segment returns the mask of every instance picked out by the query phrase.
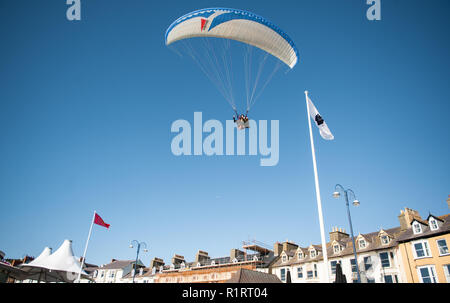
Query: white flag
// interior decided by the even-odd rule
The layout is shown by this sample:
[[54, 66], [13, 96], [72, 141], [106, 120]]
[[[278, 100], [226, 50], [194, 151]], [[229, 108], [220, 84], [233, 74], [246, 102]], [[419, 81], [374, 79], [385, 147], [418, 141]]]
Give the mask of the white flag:
[[321, 116], [316, 108], [307, 94], [306, 95], [306, 96], [308, 103], [309, 108], [310, 116], [317, 126], [323, 139], [328, 140], [333, 140], [334, 138], [333, 134], [332, 134], [323, 118]]

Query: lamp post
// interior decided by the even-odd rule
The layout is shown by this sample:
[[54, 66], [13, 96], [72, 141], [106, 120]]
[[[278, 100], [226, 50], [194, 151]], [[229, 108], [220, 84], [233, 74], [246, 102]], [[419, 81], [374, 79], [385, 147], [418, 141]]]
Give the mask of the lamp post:
[[347, 211], [350, 228], [353, 246], [353, 250], [355, 258], [355, 262], [357, 274], [357, 282], [360, 283], [361, 281], [359, 269], [355, 242], [352, 225], [349, 206], [349, 195], [353, 195], [354, 200], [352, 204], [355, 206], [359, 206], [360, 202], [356, 199], [356, 195], [354, 193], [351, 189], [344, 189], [344, 187], [339, 184], [338, 183], [335, 187], [335, 192], [333, 193], [333, 197], [335, 198], [339, 198], [341, 193], [339, 192], [341, 192], [345, 195]]
[[144, 247], [144, 252], [148, 252], [147, 248], [147, 244], [144, 242], [140, 242], [136, 240], [133, 240], [130, 245], [130, 246], [128, 247], [133, 248], [133, 244], [134, 242], [137, 247], [137, 249], [136, 260], [134, 266], [134, 271], [133, 276], [132, 283], [135, 283], [135, 277], [137, 269], [137, 266], [138, 258], [141, 246], [142, 244]]

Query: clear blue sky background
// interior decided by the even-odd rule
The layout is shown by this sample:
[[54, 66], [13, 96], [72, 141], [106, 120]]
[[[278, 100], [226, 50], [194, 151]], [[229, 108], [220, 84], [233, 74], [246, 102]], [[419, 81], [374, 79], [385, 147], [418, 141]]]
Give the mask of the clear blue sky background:
[[[320, 237], [304, 93], [306, 88], [337, 139], [331, 142], [322, 140], [314, 129], [326, 232], [336, 225], [349, 231], [344, 200], [330, 197], [336, 183], [352, 188], [361, 202], [360, 207], [351, 209], [355, 233], [365, 233], [398, 226], [397, 217], [404, 206], [416, 209], [425, 217], [430, 213], [441, 215], [449, 212], [445, 201], [450, 191], [449, 99], [450, 45], [450, 1], [382, 1], [382, 21], [367, 21], [365, 1], [298, 0], [294, 1], [168, 1], [82, 0], [82, 21], [67, 21], [65, 1], [34, 1], [0, 0], [0, 248], [11, 258], [19, 258], [27, 254], [37, 256], [46, 245], [56, 249], [66, 239], [72, 239], [75, 255], [82, 255], [93, 212], [97, 211], [110, 226], [110, 230], [95, 225], [87, 255], [88, 263], [107, 264], [111, 258], [133, 259], [136, 251], [128, 248], [131, 239], [146, 241], [150, 251], [141, 258], [147, 266], [155, 255], [168, 263], [175, 252], [191, 261], [199, 248], [214, 257], [227, 256], [231, 248], [240, 248], [242, 240], [253, 238], [269, 244], [289, 239], [303, 246], [320, 243]], [[252, 119], [280, 120], [280, 161], [276, 167], [259, 167], [260, 156], [232, 157], [174, 157], [171, 152], [171, 123], [179, 118], [193, 121], [193, 111], [202, 111], [205, 119], [230, 120], [231, 113], [227, 103], [190, 60], [180, 58], [164, 45], [164, 31], [177, 17], [196, 9], [216, 6], [248, 9], [273, 21], [288, 33], [299, 49], [301, 61], [292, 72], [274, 79], [254, 108]]]

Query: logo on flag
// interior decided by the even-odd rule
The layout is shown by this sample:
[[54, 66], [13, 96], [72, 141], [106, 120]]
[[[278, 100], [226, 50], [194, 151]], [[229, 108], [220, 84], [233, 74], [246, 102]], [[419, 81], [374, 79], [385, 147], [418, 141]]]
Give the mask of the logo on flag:
[[328, 140], [333, 140], [334, 138], [333, 134], [331, 132], [328, 127], [326, 123], [314, 105], [309, 97], [306, 92], [307, 103], [308, 102], [309, 111], [311, 119], [313, 119], [319, 129], [321, 135], [323, 139]]
[[110, 226], [110, 224], [105, 223], [101, 217], [96, 213], [95, 212], [95, 216], [94, 223], [98, 225], [106, 227], [108, 230]]
[[202, 17], [201, 22], [201, 30], [202, 32], [205, 28], [208, 20], [207, 19], [203, 19]]

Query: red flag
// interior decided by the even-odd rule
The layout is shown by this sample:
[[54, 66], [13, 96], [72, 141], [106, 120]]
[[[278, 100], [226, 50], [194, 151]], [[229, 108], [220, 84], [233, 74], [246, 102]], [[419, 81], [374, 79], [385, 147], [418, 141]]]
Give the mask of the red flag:
[[109, 229], [110, 224], [105, 223], [101, 217], [96, 213], [95, 212], [95, 216], [94, 223], [105, 227]]

